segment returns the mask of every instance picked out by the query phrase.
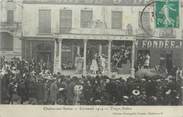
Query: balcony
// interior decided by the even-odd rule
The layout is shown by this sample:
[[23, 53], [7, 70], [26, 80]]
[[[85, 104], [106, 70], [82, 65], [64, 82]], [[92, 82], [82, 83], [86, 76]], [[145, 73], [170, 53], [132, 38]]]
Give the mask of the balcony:
[[24, 3], [37, 3], [41, 4], [39, 3], [55, 4], [82, 4], [86, 5], [88, 4], [92, 5], [90, 4], [97, 5], [95, 4], [100, 5], [118, 5], [125, 6], [123, 5], [128, 6], [126, 5], [130, 6], [130, 5], [134, 6], [138, 5], [140, 6], [144, 5], [149, 1], [151, 0], [23, 0]]
[[159, 38], [157, 37], [162, 38], [177, 38], [176, 34], [176, 30], [174, 29], [159, 29], [155, 30], [157, 29], [145, 30], [148, 32], [146, 32], [141, 29], [137, 29], [135, 32], [136, 36], [142, 37], [140, 36], [144, 37], [151, 38], [153, 38], [153, 36]]
[[9, 22], [0, 22], [0, 30], [3, 31], [10, 32], [14, 32], [21, 28], [21, 23], [19, 22], [7, 23]]
[[127, 35], [127, 30], [121, 29], [116, 29], [102, 28], [67, 28], [65, 29], [60, 29], [59, 33], [62, 34], [89, 34], [98, 35], [102, 34], [107, 35]]
[[159, 37], [164, 38], [176, 38], [176, 30], [172, 29], [162, 29], [158, 31], [159, 33]]

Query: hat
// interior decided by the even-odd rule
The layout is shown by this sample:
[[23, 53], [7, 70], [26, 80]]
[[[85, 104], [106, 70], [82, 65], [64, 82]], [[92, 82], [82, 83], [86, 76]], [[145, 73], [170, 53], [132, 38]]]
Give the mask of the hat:
[[115, 80], [117, 79], [121, 79], [118, 77], [117, 78], [117, 73], [112, 73], [111, 77], [109, 78]]
[[36, 72], [34, 70], [30, 73], [35, 74]]
[[129, 97], [127, 96], [123, 96], [123, 99], [129, 99]]
[[57, 77], [57, 75], [55, 74], [53, 74], [53, 77]]
[[17, 67], [12, 67], [13, 70], [17, 69], [15, 68]]
[[136, 96], [140, 95], [140, 91], [136, 89], [135, 88], [132, 92], [132, 94]]
[[166, 93], [166, 95], [168, 95], [173, 91], [170, 89], [164, 93]]

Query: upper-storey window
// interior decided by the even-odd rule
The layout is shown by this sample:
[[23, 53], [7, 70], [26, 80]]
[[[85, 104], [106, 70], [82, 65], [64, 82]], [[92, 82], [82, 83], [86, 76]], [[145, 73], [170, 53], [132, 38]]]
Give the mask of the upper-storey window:
[[150, 12], [143, 12], [143, 15], [142, 13], [141, 15], [142, 12], [139, 12], [139, 22], [138, 20], [139, 24], [139, 27], [142, 28], [142, 25], [145, 30], [150, 30], [151, 29], [150, 22]]
[[70, 31], [72, 27], [72, 10], [61, 10], [60, 13], [60, 31], [61, 33], [65, 33]]
[[112, 15], [111, 24], [111, 28], [114, 29], [122, 29], [122, 12], [120, 11], [112, 11]]
[[7, 2], [13, 2], [13, 0], [7, 0]]
[[81, 10], [81, 15], [80, 22], [81, 28], [90, 28], [92, 22], [93, 14], [92, 10]]
[[51, 10], [43, 9], [45, 10], [39, 10], [39, 33], [51, 33]]
[[11, 35], [8, 33], [4, 32], [0, 32], [0, 38], [1, 36], [0, 41], [0, 51], [12, 51], [13, 49], [13, 39], [12, 35]]
[[7, 13], [7, 23], [11, 25], [12, 24], [14, 23], [14, 11], [12, 10], [8, 10]]

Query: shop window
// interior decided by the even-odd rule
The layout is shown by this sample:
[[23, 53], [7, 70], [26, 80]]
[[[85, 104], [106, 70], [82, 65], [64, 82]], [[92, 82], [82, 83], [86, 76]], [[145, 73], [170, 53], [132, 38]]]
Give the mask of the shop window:
[[92, 74], [107, 74], [108, 70], [107, 68], [108, 68], [108, 41], [91, 40], [89, 42], [88, 40], [87, 47], [87, 56], [86, 61], [87, 69], [87, 73]]
[[11, 25], [14, 23], [14, 11], [12, 10], [8, 10], [7, 13], [7, 22], [10, 26]]
[[81, 18], [80, 19], [81, 23], [80, 21], [81, 28], [90, 28], [92, 23], [93, 15], [93, 11], [89, 10], [81, 10]]
[[160, 68], [162, 69], [166, 69], [167, 72], [170, 73], [172, 69], [173, 65], [173, 51], [161, 51], [160, 56]]
[[15, 0], [8, 0], [8, 2], [13, 2]]
[[40, 63], [36, 65], [36, 67], [40, 67], [45, 70], [47, 69], [52, 71], [53, 70], [53, 66], [54, 52], [54, 42], [50, 41], [28, 41], [30, 42], [26, 44], [26, 47], [28, 47], [27, 49], [27, 53], [25, 54], [27, 54], [29, 59], [33, 59], [37, 62], [35, 63]]
[[144, 49], [146, 50], [138, 50], [137, 53], [137, 68], [140, 69], [144, 68], [145, 62], [147, 58], [146, 58], [148, 54], [150, 57], [150, 50], [148, 49]]
[[122, 29], [122, 12], [120, 11], [112, 11], [112, 19], [110, 20], [112, 20], [111, 24], [111, 28], [114, 29]]
[[115, 72], [117, 72], [119, 74], [129, 74], [130, 72], [131, 56], [131, 52], [132, 42], [128, 41], [113, 41], [112, 43], [111, 58], [112, 70], [110, 71]]
[[70, 73], [70, 72], [75, 73], [82, 73], [83, 69], [83, 44], [82, 40], [63, 40], [62, 45], [62, 59], [61, 57], [62, 63], [62, 68], [63, 72]]
[[8, 33], [3, 33], [5, 32], [1, 33], [0, 34], [0, 38], [1, 36], [0, 41], [0, 51], [13, 51], [13, 36], [12, 36]]
[[39, 10], [39, 33], [51, 33], [51, 10], [47, 10], [46, 9], [42, 10]]
[[72, 27], [72, 10], [61, 10], [60, 13], [60, 31], [61, 33], [65, 33], [70, 31]]

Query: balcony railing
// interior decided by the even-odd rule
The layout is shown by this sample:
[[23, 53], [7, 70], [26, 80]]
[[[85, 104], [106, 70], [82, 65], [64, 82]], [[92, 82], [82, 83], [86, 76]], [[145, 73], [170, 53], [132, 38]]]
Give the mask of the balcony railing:
[[42, 35], [46, 36], [47, 35], [49, 36], [53, 34], [79, 34], [100, 35], [119, 35], [130, 36], [134, 36], [145, 37], [150, 38], [154, 36], [164, 38], [177, 38], [176, 34], [176, 30], [174, 29], [163, 29], [157, 30], [153, 29], [145, 30], [148, 32], [143, 31], [141, 28], [131, 29], [133, 30], [123, 29], [119, 29], [103, 28], [73, 28], [69, 27], [65, 28], [57, 26], [57, 28], [53, 27], [51, 27], [51, 30], [52, 31], [43, 33], [45, 32], [40, 33], [39, 31], [39, 27], [37, 27], [37, 35]]
[[161, 29], [163, 30], [159, 30], [159, 37], [166, 38], [176, 38], [176, 30], [172, 29]]
[[63, 29], [64, 28], [60, 29], [59, 33], [64, 34], [102, 34], [117, 35], [125, 35], [127, 34], [127, 30], [121, 29], [116, 29], [102, 28], [69, 28]]
[[3, 30], [9, 31], [12, 32], [16, 31], [21, 28], [21, 23], [19, 22], [7, 23], [9, 22], [0, 22], [0, 29]]
[[[60, 34], [87, 34], [100, 35], [104, 34], [105, 35], [117, 35], [132, 36], [150, 36], [147, 34], [141, 29], [130, 29], [132, 30], [124, 29], [113, 29], [104, 27], [98, 28], [73, 28], [69, 27], [65, 28], [61, 27], [54, 28], [52, 27], [50, 32], [48, 33], [49, 32], [42, 33], [44, 32], [40, 33], [39, 31], [39, 27], [37, 27], [37, 35], [43, 35], [47, 36], [45, 35]], [[149, 32], [153, 35], [154, 35], [154, 30], [150, 29], [152, 30], [148, 31]]]
[[132, 5], [141, 5], [139, 6], [144, 5], [146, 5], [148, 1], [151, 1], [149, 0], [23, 0], [24, 3], [40, 3], [55, 4], [84, 4], [84, 5], [88, 4], [107, 5], [119, 5], [123, 6], [126, 5], [124, 6], [129, 5], [127, 6]]

